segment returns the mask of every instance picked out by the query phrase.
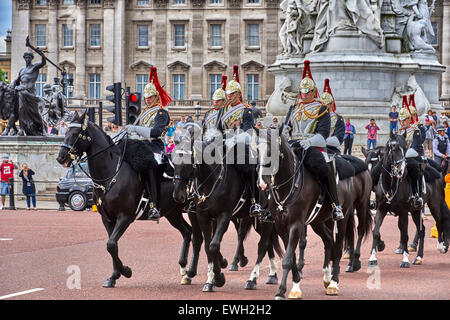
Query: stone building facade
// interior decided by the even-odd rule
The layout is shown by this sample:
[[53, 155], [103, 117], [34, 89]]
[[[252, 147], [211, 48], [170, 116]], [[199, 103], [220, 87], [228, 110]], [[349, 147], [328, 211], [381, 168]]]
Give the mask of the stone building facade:
[[[26, 35], [30, 36], [31, 43], [44, 51], [49, 58], [65, 68], [74, 81], [74, 97], [85, 98], [101, 98], [109, 94], [105, 87], [115, 82], [122, 82], [123, 86], [130, 86], [132, 90], [141, 90], [147, 81], [150, 67], [157, 66], [160, 81], [173, 97], [186, 103], [209, 100], [212, 92], [220, 85], [220, 76], [225, 74], [231, 77], [233, 64], [240, 65], [240, 79], [246, 100], [259, 100], [259, 106], [273, 92], [274, 78], [265, 68], [274, 62], [280, 46], [278, 35], [282, 22], [279, 7], [279, 0], [13, 0], [12, 33], [13, 38], [12, 53], [12, 76], [16, 76], [24, 63], [22, 57], [25, 47]], [[53, 82], [57, 69], [48, 64], [42, 71], [44, 75], [39, 81]]]
[[[266, 70], [276, 59], [281, 50], [281, 44], [278, 36], [284, 17], [280, 9], [280, 0], [13, 0], [12, 17], [12, 51], [10, 79], [14, 80], [24, 63], [22, 57], [25, 47], [25, 40], [28, 34], [32, 44], [43, 50], [50, 59], [66, 69], [70, 77], [74, 79], [74, 97], [89, 99], [102, 98], [107, 95], [106, 86], [115, 82], [122, 82], [123, 86], [130, 86], [132, 91], [141, 90], [148, 80], [148, 75], [151, 65], [158, 68], [160, 81], [171, 95], [185, 105], [192, 105], [199, 100], [206, 104], [215, 88], [219, 85], [221, 73], [231, 76], [232, 66], [236, 64], [240, 66], [240, 78], [246, 100], [259, 100], [259, 106], [274, 90], [274, 76]], [[432, 22], [437, 34], [435, 45], [439, 61], [446, 66], [450, 66], [450, 1], [436, 0]], [[450, 70], [446, 70], [441, 79], [440, 97], [444, 101], [450, 101]], [[38, 80], [38, 86], [42, 87], [43, 82], [51, 82], [58, 75], [55, 67], [47, 65]]]

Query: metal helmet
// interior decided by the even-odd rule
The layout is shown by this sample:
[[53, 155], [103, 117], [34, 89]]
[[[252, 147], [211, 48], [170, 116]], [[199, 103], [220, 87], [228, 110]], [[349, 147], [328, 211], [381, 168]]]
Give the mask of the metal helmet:
[[312, 77], [310, 66], [310, 62], [309, 60], [305, 60], [304, 62], [304, 66], [303, 70], [302, 79], [299, 86], [299, 92], [306, 94], [307, 93], [311, 91], [315, 91], [315, 95], [317, 96], [317, 90], [316, 85]]
[[148, 98], [154, 95], [158, 95], [158, 92], [154, 84], [153, 83], [148, 83], [144, 88], [144, 90], [143, 94], [144, 98]]
[[404, 121], [402, 120], [410, 119], [411, 117], [411, 115], [407, 108], [403, 107], [402, 107], [399, 112], [399, 117], [398, 115], [399, 120]]
[[226, 96], [225, 92], [227, 83], [227, 76], [225, 75], [222, 76], [221, 87], [217, 89], [216, 89], [213, 95], [212, 100], [226, 100]]
[[329, 104], [333, 104], [334, 102], [333, 96], [329, 93], [328, 92], [324, 92], [320, 97], [320, 100], [324, 105], [328, 106]]
[[238, 66], [234, 64], [233, 69], [233, 79], [226, 84], [226, 88], [225, 90], [226, 94], [231, 94], [235, 92], [241, 92], [241, 88], [239, 80]]

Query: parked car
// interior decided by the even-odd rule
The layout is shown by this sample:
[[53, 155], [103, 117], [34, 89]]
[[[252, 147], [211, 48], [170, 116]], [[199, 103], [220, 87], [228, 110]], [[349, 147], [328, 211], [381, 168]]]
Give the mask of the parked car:
[[[81, 211], [94, 204], [93, 197], [93, 184], [91, 179], [77, 166], [68, 169], [66, 175], [61, 179], [57, 186], [56, 199], [61, 207], [68, 205], [73, 211]], [[88, 173], [88, 167], [87, 163], [81, 163], [82, 168]]]

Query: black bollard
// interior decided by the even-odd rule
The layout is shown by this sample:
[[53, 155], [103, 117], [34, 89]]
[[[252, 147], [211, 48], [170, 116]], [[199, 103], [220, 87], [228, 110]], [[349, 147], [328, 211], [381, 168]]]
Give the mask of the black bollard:
[[15, 206], [14, 195], [14, 182], [13, 178], [9, 178], [9, 185], [10, 189], [9, 198], [10, 205], [9, 210], [16, 210]]

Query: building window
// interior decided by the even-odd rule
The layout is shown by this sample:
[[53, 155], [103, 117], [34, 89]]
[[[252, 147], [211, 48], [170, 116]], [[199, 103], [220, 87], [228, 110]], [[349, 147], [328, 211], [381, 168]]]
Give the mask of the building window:
[[64, 24], [63, 25], [63, 47], [73, 47], [73, 27], [72, 25]]
[[186, 3], [185, 0], [174, 0], [174, 4], [185, 4]]
[[90, 25], [90, 46], [93, 47], [100, 47], [100, 24], [94, 24]]
[[183, 24], [175, 24], [174, 27], [174, 47], [184, 47], [185, 45], [185, 25]]
[[101, 4], [101, 0], [90, 0], [90, 4], [93, 5], [100, 5]]
[[259, 47], [259, 24], [248, 24], [248, 27], [247, 32], [248, 30], [247, 37], [247, 45], [250, 47]]
[[46, 25], [42, 24], [38, 24], [35, 26], [36, 34], [36, 46], [39, 47], [46, 47]]
[[141, 6], [148, 5], [149, 5], [149, 0], [138, 0], [137, 3], [137, 5], [143, 5]]
[[74, 4], [74, 0], [63, 0], [63, 5], [73, 5]]
[[222, 0], [210, 0], [210, 4], [221, 4], [222, 2]]
[[436, 46], [440, 45], [439, 44], [438, 41], [438, 22], [431, 22], [434, 33], [434, 36], [431, 42], [431, 45]]
[[100, 89], [101, 85], [100, 80], [100, 74], [89, 74], [89, 98], [92, 99], [99, 99], [100, 97]]
[[36, 95], [42, 97], [44, 97], [45, 96], [43, 88], [47, 80], [46, 78], [46, 74], [39, 74], [35, 84], [36, 91]]
[[174, 74], [173, 77], [173, 96], [174, 100], [183, 100], [185, 97], [185, 75], [183, 74]]
[[212, 99], [212, 97], [215, 91], [220, 88], [221, 82], [221, 75], [219, 74], [211, 74], [210, 77], [210, 99]]
[[222, 45], [222, 25], [220, 24], [211, 24], [210, 26], [211, 34], [210, 39], [211, 37], [211, 47], [221, 47]]
[[257, 74], [248, 74], [247, 77], [247, 100], [257, 100], [259, 96], [259, 75]]
[[138, 28], [138, 47], [143, 47], [147, 48], [148, 46], [148, 26], [146, 25], [139, 25]]
[[136, 77], [136, 91], [141, 93], [142, 94], [146, 85], [148, 84], [148, 75], [146, 74], [138, 74]]
[[251, 4], [258, 4], [259, 2], [259, 0], [248, 0], [248, 3]]
[[47, 0], [36, 0], [36, 5], [47, 5]]
[[73, 96], [73, 92], [69, 92], [67, 87], [69, 82], [69, 79], [73, 79], [73, 73], [68, 73], [66, 76], [67, 83], [64, 89], [64, 95], [69, 98], [72, 98]]

